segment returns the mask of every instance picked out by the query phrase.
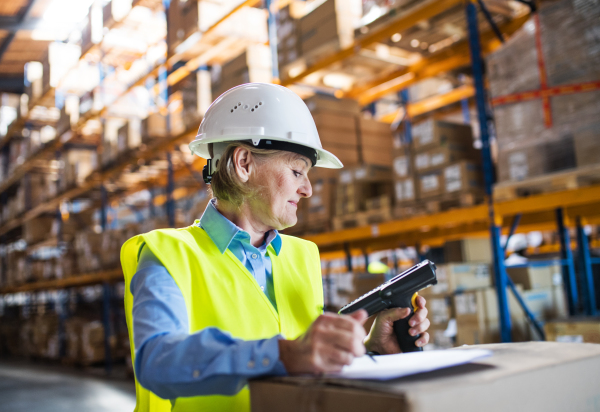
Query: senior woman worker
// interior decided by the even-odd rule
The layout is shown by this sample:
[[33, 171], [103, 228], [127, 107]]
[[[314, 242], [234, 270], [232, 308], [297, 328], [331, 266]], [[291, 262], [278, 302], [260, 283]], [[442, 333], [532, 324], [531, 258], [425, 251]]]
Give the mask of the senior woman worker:
[[[259, 376], [338, 371], [367, 349], [384, 354], [400, 351], [392, 330], [392, 322], [408, 315], [409, 309], [394, 309], [380, 314], [366, 338], [362, 324], [366, 318], [364, 310], [348, 316], [322, 312], [323, 300], [319, 254], [316, 245], [304, 240], [279, 234], [278, 230], [295, 225], [298, 202], [313, 193], [307, 174], [311, 167], [341, 168], [342, 164], [336, 157], [322, 148], [312, 116], [302, 100], [287, 88], [269, 84], [246, 84], [229, 90], [218, 98], [207, 111], [196, 140], [189, 145], [193, 153], [209, 159], [204, 178], [210, 179], [213, 198], [200, 219], [186, 228], [158, 230], [134, 237], [123, 245], [121, 257], [126, 283], [125, 304], [136, 377], [137, 411], [249, 411], [248, 379]], [[424, 346], [428, 341], [425, 301], [420, 297], [412, 331], [423, 335], [417, 343]]]

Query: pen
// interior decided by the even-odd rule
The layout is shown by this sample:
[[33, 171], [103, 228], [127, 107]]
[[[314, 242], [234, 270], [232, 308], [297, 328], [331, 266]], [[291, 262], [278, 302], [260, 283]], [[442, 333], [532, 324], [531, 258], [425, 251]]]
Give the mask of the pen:
[[367, 352], [367, 356], [369, 356], [373, 362], [377, 363], [376, 359], [374, 357], [370, 352]]

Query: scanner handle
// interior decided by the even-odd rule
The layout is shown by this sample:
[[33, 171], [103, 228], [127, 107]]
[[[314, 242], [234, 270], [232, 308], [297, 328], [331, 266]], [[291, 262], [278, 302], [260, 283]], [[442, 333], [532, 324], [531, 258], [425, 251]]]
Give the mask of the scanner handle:
[[401, 350], [404, 353], [420, 351], [424, 351], [422, 347], [417, 347], [415, 343], [422, 335], [411, 336], [409, 333], [410, 326], [408, 322], [418, 308], [416, 304], [417, 292], [416, 292], [411, 296], [403, 297], [394, 301], [394, 307], [400, 307], [404, 308], [407, 307], [411, 309], [411, 311], [409, 315], [403, 319], [394, 322], [393, 328]]

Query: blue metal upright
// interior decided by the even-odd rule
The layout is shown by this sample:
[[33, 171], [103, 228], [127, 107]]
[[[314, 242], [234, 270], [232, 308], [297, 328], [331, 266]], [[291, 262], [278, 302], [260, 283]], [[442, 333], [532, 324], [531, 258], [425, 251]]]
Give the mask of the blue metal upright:
[[581, 285], [581, 289], [584, 311], [587, 316], [595, 316], [597, 313], [596, 299], [595, 292], [591, 258], [587, 235], [586, 235], [580, 218], [578, 217], [576, 222], [577, 232], [577, 244], [578, 248], [577, 252], [579, 264], [579, 269]]
[[272, 0], [265, 0], [264, 5], [268, 12], [268, 33], [269, 43], [272, 59], [272, 73], [273, 81], [279, 82], [278, 52], [277, 31], [277, 17], [278, 5], [276, 1]]
[[175, 205], [173, 196], [174, 186], [174, 174], [172, 160], [172, 156], [171, 152], [167, 152], [168, 170], [168, 177], [166, 190], [167, 200], [166, 205], [166, 209], [169, 225], [171, 227], [175, 227]]
[[410, 100], [409, 91], [408, 89], [404, 89], [399, 92], [399, 97], [402, 105], [405, 111], [405, 116], [403, 121], [404, 125], [404, 144], [410, 144], [412, 141], [412, 123], [410, 118], [408, 114], [408, 104]]
[[495, 285], [498, 299], [500, 324], [500, 336], [503, 343], [512, 341], [511, 328], [511, 322], [506, 291], [508, 284], [506, 270], [504, 262], [504, 250], [500, 241], [501, 228], [496, 223], [492, 195], [492, 187], [495, 178], [490, 147], [490, 138], [484, 81], [483, 64], [481, 53], [477, 15], [477, 8], [473, 2], [468, 1], [465, 7], [467, 22], [472, 68], [476, 92], [475, 98], [480, 126], [480, 134], [482, 145], [482, 151], [485, 185], [485, 192], [487, 196], [494, 269]]
[[101, 195], [100, 221], [101, 228], [103, 232], [107, 229], [107, 204], [108, 202], [106, 189], [104, 185], [101, 185], [100, 189]]
[[563, 282], [568, 303], [569, 313], [571, 317], [577, 314], [579, 310], [579, 305], [578, 290], [575, 270], [573, 256], [571, 248], [571, 243], [569, 231], [564, 222], [564, 216], [562, 208], [557, 208], [556, 213], [557, 225], [560, 243], [561, 254], [561, 258], [563, 261], [562, 268]]

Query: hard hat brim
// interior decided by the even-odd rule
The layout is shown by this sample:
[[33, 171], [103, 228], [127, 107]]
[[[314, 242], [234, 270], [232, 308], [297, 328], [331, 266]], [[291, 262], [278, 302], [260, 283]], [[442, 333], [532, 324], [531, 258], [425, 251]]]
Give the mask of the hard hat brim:
[[[246, 136], [242, 135], [236, 135], [234, 136], [218, 136], [211, 138], [200, 138], [200, 136], [189, 144], [189, 147], [192, 153], [206, 159], [210, 159], [211, 157], [209, 151], [208, 145], [213, 143], [231, 142], [249, 140], [257, 140], [257, 138], [261, 140], [272, 140], [286, 142], [290, 141], [276, 137], [250, 135]], [[342, 162], [332, 153], [322, 148], [307, 144], [303, 144], [301, 145], [314, 149], [317, 153], [318, 157], [315, 166], [316, 167], [335, 169], [343, 168]]]

